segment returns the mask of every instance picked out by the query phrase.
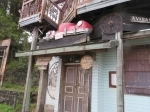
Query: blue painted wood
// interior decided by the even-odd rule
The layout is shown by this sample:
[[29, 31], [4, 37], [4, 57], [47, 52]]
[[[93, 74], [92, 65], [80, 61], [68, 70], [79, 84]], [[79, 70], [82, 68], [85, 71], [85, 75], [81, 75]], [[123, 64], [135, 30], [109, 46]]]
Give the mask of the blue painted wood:
[[[108, 75], [109, 71], [116, 71], [116, 49], [114, 48], [115, 49], [110, 49], [106, 52], [102, 54], [98, 53], [96, 56], [96, 60], [93, 67], [92, 81], [92, 107], [91, 112], [117, 112], [117, 98], [116, 89], [114, 88], [109, 88], [109, 79]], [[146, 96], [135, 95], [125, 94], [125, 112], [148, 112], [150, 109], [150, 97]], [[139, 43], [140, 40], [135, 42]], [[98, 80], [97, 78], [98, 76]], [[98, 89], [97, 87], [98, 85]], [[97, 103], [98, 101], [98, 105]]]

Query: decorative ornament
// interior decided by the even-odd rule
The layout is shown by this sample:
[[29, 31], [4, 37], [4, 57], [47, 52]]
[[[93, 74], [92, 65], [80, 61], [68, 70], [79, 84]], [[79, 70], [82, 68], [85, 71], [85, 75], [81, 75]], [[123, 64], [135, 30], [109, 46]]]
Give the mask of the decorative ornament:
[[58, 68], [58, 62], [56, 62], [50, 67], [49, 71], [49, 75], [48, 86], [48, 92], [51, 98], [54, 99], [55, 99], [56, 91], [56, 84], [57, 80]]
[[110, 14], [104, 17], [101, 21], [100, 26], [103, 33], [108, 34], [113, 34], [122, 30], [122, 18], [119, 14], [115, 13], [111, 13], [113, 14]]
[[90, 55], [86, 55], [82, 57], [80, 63], [81, 67], [84, 69], [90, 69], [93, 65], [93, 59]]

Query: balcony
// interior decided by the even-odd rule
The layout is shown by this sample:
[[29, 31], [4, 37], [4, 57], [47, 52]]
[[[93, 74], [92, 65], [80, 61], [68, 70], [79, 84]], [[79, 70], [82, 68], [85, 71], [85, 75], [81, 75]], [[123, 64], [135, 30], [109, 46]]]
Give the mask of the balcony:
[[53, 29], [57, 29], [60, 23], [66, 22], [70, 22], [76, 15], [76, 9], [77, 5], [81, 5], [90, 1], [91, 0], [23, 0], [22, 8], [20, 14], [19, 25], [20, 27], [28, 30], [33, 29], [34, 26], [43, 26], [48, 25]]
[[20, 13], [19, 26], [22, 28], [29, 30], [33, 28], [35, 26], [40, 26], [47, 25], [49, 24], [55, 28], [57, 28], [59, 23], [60, 23], [60, 19], [59, 19], [61, 14], [61, 10], [58, 6], [58, 5], [49, 0], [24, 0], [22, 5], [22, 9]]

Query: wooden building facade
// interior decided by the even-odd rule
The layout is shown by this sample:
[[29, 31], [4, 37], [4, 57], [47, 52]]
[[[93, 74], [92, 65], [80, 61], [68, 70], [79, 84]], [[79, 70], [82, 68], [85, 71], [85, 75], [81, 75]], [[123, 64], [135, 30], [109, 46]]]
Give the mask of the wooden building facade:
[[[145, 112], [150, 110], [150, 97], [149, 99], [150, 91], [150, 53], [149, 49], [150, 45], [150, 31], [148, 30], [150, 27], [150, 22], [149, 11], [150, 1], [146, 0], [144, 2], [139, 0], [77, 0], [24, 0], [21, 15], [19, 22], [20, 27], [33, 32], [33, 39], [30, 51], [16, 53], [16, 57], [29, 56], [29, 62], [26, 87], [23, 105], [22, 112], [27, 112], [29, 103], [30, 96], [31, 80], [33, 64], [37, 65], [40, 71], [40, 81], [38, 93], [37, 112]], [[34, 59], [36, 59], [36, 63], [32, 63]]]

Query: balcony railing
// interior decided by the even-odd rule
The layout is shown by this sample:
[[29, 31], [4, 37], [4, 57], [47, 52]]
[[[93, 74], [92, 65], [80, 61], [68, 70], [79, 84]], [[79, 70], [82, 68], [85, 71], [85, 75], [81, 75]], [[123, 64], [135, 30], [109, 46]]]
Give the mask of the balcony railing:
[[[60, 23], [66, 22], [70, 22], [76, 15], [76, 6], [81, 3], [89, 1], [90, 0], [65, 0], [64, 5], [61, 7], [58, 6], [58, 4], [54, 3], [54, 0], [23, 0], [22, 10], [21, 10], [19, 23], [20, 27], [25, 27], [32, 24], [37, 25], [38, 22], [39, 24], [43, 22], [43, 20], [48, 21], [45, 24], [49, 23], [56, 28], [57, 28]], [[37, 24], [34, 24], [35, 23]]]
[[76, 15], [76, 10], [77, 0], [66, 0], [64, 5], [62, 9], [62, 13], [61, 18], [62, 22], [68, 22], [72, 20]]
[[20, 19], [26, 18], [32, 15], [37, 14], [39, 13], [41, 8], [42, 0], [24, 0], [23, 2], [22, 9], [20, 17]]
[[60, 7], [58, 7], [58, 5], [54, 3], [50, 0], [47, 0], [45, 11], [45, 17], [46, 15], [49, 19], [50, 17], [50, 21], [51, 19], [54, 23], [59, 24], [60, 22], [60, 16], [62, 12]]

